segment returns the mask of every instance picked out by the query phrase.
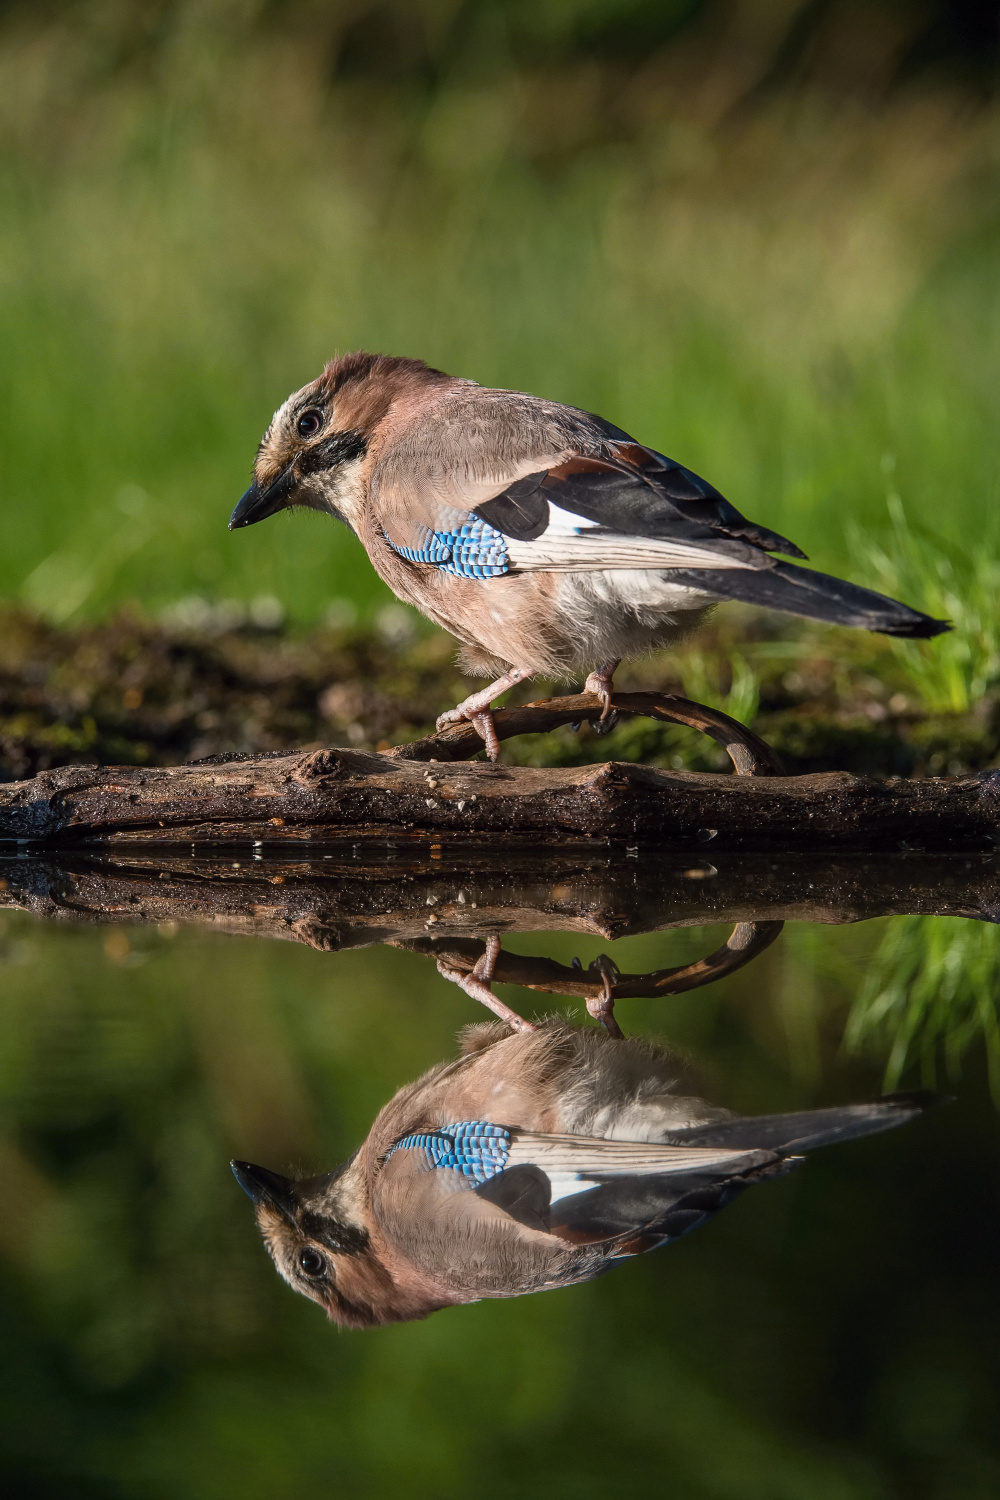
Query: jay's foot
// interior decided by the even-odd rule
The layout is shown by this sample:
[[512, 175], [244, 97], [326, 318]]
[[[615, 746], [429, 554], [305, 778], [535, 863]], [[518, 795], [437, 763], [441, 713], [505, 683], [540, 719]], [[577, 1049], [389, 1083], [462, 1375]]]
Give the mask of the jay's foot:
[[588, 1012], [594, 1019], [598, 1020], [612, 1038], [623, 1039], [623, 1034], [615, 1017], [614, 985], [620, 972], [618, 967], [608, 955], [600, 955], [597, 959], [593, 960], [588, 967], [590, 971], [599, 975], [602, 983], [602, 991], [600, 995], [589, 997], [586, 1002]]
[[440, 732], [457, 723], [470, 722], [481, 736], [489, 759], [494, 762], [498, 759], [500, 747], [491, 712], [491, 703], [501, 693], [533, 675], [530, 669], [514, 667], [487, 687], [469, 696], [453, 709], [445, 712], [436, 720], [436, 729]]
[[500, 744], [496, 731], [492, 713], [488, 708], [480, 712], [470, 716], [470, 721], [483, 739], [486, 753], [491, 762], [497, 762], [500, 752]]
[[495, 968], [501, 949], [501, 941], [498, 936], [492, 935], [486, 939], [485, 952], [477, 961], [470, 973], [464, 973], [451, 965], [443, 958], [438, 959], [437, 966], [439, 973], [445, 978], [456, 984], [467, 994], [484, 1005], [515, 1031], [532, 1031], [537, 1028], [515, 1012], [492, 993], [492, 981]]
[[609, 733], [617, 721], [617, 715], [612, 708], [612, 697], [614, 688], [613, 679], [614, 673], [620, 664], [620, 659], [612, 659], [607, 661], [588, 675], [584, 685], [584, 690], [598, 697], [602, 705], [600, 720], [593, 726], [598, 734]]

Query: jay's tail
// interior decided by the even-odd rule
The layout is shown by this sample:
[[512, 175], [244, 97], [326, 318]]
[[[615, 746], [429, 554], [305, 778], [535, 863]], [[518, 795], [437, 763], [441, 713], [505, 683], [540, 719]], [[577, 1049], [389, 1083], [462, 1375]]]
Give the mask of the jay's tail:
[[677, 576], [692, 587], [705, 589], [724, 598], [737, 600], [831, 623], [851, 626], [898, 637], [921, 638], [933, 637], [952, 628], [947, 621], [937, 620], [894, 599], [843, 580], [782, 561], [776, 561], [773, 566], [757, 569], [671, 570], [671, 576]]
[[689, 1128], [671, 1134], [670, 1140], [678, 1144], [738, 1149], [765, 1149], [781, 1156], [796, 1154], [889, 1129], [901, 1124], [941, 1101], [941, 1096], [927, 1091], [888, 1095], [876, 1101], [796, 1113], [737, 1118]]

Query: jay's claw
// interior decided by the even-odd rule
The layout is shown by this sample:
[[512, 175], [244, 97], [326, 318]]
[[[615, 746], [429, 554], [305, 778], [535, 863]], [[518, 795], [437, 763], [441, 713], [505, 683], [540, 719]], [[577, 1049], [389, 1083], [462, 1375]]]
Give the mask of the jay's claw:
[[470, 716], [471, 722], [483, 740], [487, 756], [491, 762], [497, 762], [500, 752], [500, 744], [495, 727], [492, 712], [488, 708]]
[[492, 981], [497, 959], [501, 950], [501, 940], [497, 935], [491, 935], [486, 939], [485, 950], [470, 972], [466, 973], [453, 966], [444, 956], [437, 959], [438, 972], [445, 978], [456, 984], [467, 994], [484, 1005], [515, 1031], [530, 1032], [536, 1029], [534, 1025], [516, 1013], [492, 992]]
[[484, 689], [470, 695], [454, 708], [441, 714], [435, 723], [438, 733], [460, 722], [470, 722], [481, 736], [489, 759], [495, 762], [499, 756], [499, 741], [494, 725], [491, 710], [492, 701], [501, 693], [532, 675], [529, 669], [514, 667]]
[[436, 730], [440, 732], [451, 726], [464, 722], [471, 723], [483, 740], [487, 756], [493, 763], [499, 758], [500, 744], [494, 725], [492, 713], [488, 707], [470, 712], [463, 712], [461, 706], [439, 716], [436, 722]]
[[436, 722], [436, 730], [440, 732], [458, 723], [467, 722], [471, 723], [483, 740], [488, 758], [494, 762], [499, 758], [500, 744], [494, 725], [492, 714], [489, 708], [464, 713], [460, 706], [440, 715]]
[[602, 985], [601, 995], [589, 997], [586, 1002], [588, 1013], [601, 1024], [612, 1038], [623, 1039], [623, 1034], [614, 1015], [615, 1005], [614, 986], [620, 972], [614, 961], [607, 955], [601, 955], [588, 966], [589, 970], [600, 977]]
[[598, 697], [603, 707], [599, 722], [593, 726], [598, 734], [609, 733], [617, 721], [617, 716], [612, 707], [612, 697], [614, 688], [613, 679], [614, 673], [621, 662], [616, 658], [607, 661], [588, 675], [583, 688]]

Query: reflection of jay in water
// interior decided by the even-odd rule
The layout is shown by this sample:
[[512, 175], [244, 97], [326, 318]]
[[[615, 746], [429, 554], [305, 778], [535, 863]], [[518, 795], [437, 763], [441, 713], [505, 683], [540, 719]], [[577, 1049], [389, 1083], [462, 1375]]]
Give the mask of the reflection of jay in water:
[[808, 1149], [887, 1129], [925, 1108], [931, 1096], [910, 1095], [795, 1114], [740, 1118], [686, 1093], [680, 1066], [665, 1050], [638, 1039], [612, 1040], [599, 1031], [552, 1021], [535, 1030], [514, 1033], [496, 1022], [466, 1028], [461, 1059], [437, 1066], [398, 1093], [379, 1114], [363, 1146], [335, 1171], [295, 1182], [243, 1161], [232, 1164], [238, 1180], [255, 1203], [257, 1222], [280, 1274], [340, 1323], [356, 1327], [422, 1317], [445, 1306], [554, 1288], [594, 1278], [623, 1259], [667, 1243], [701, 1224], [748, 1185], [785, 1172]]
[[420, 361], [357, 353], [336, 360], [277, 410], [257, 452], [253, 483], [232, 514], [230, 528], [248, 526], [287, 507], [303, 506], [329, 513], [355, 530], [378, 573], [393, 591], [460, 639], [466, 669], [497, 679], [438, 721], [472, 720], [496, 757], [490, 704], [502, 691], [535, 674], [562, 679], [583, 671], [607, 714], [618, 660], [668, 644], [692, 629], [715, 602], [737, 599], [804, 616], [901, 636], [931, 636], [948, 627], [892, 599], [770, 555], [805, 556], [793, 543], [745, 518], [709, 483], [596, 415], [517, 392], [487, 389], [428, 368]]

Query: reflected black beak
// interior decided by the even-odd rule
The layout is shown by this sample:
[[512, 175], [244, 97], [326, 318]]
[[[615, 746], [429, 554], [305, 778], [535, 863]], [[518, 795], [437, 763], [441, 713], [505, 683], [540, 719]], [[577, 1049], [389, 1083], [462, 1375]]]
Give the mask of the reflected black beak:
[[228, 524], [230, 530], [241, 528], [259, 522], [286, 507], [297, 482], [291, 465], [280, 476], [263, 490], [255, 482], [241, 498], [231, 516]]
[[291, 1180], [262, 1167], [247, 1162], [232, 1160], [231, 1168], [238, 1183], [256, 1206], [266, 1201], [288, 1216], [292, 1216], [297, 1206], [293, 1190], [294, 1185]]

